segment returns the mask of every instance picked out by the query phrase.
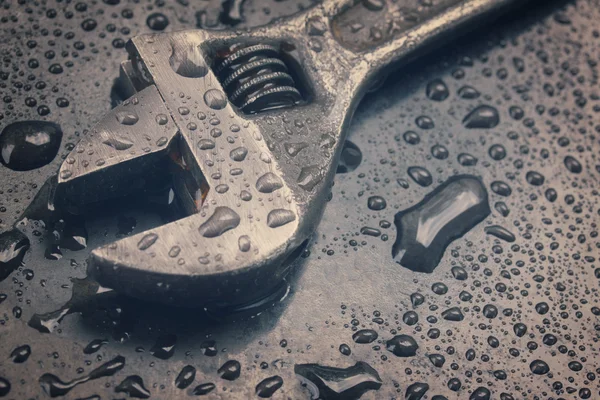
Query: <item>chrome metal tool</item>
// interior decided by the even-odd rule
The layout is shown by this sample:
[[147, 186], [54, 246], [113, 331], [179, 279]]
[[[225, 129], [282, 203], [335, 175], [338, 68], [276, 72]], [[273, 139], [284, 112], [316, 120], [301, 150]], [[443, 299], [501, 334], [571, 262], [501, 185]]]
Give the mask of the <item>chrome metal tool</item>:
[[177, 195], [186, 208], [187, 217], [94, 250], [89, 261], [89, 273], [103, 285], [138, 298], [174, 304], [228, 306], [247, 303], [267, 295], [290, 272], [287, 261], [316, 228], [325, 207], [349, 121], [363, 94], [389, 69], [398, 67], [431, 46], [436, 46], [472, 21], [504, 9], [515, 0], [328, 0], [299, 15], [253, 30], [217, 31], [198, 30], [137, 36], [128, 43], [129, 60], [121, 66], [121, 85], [132, 96], [105, 116], [76, 147], [59, 170], [57, 197], [73, 204], [85, 204], [138, 191], [161, 173], [169, 170]]

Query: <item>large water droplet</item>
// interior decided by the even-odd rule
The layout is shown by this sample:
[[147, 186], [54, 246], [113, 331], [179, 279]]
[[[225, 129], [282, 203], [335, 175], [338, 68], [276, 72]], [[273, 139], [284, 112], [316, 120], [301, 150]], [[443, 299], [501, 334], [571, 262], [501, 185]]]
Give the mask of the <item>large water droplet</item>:
[[398, 357], [411, 357], [415, 356], [417, 351], [419, 347], [415, 340], [412, 336], [402, 334], [395, 336], [391, 339], [386, 342], [386, 346], [387, 350], [391, 352]]
[[274, 191], [283, 187], [283, 183], [280, 178], [273, 173], [269, 172], [258, 178], [256, 185], [257, 190], [262, 193], [271, 193]]
[[127, 125], [132, 126], [130, 125], [134, 125], [137, 123], [139, 119], [138, 114], [131, 110], [121, 110], [116, 112], [115, 116], [117, 120], [120, 124]]
[[220, 90], [216, 89], [210, 89], [205, 92], [204, 96], [204, 100], [207, 106], [213, 109], [219, 110], [224, 108], [227, 104], [227, 98], [224, 93]]
[[516, 239], [514, 235], [507, 229], [501, 226], [497, 225], [492, 225], [494, 226], [489, 226], [484, 229], [486, 233], [496, 237], [507, 242], [511, 243], [515, 241]]
[[284, 225], [295, 220], [296, 216], [294, 212], [290, 210], [284, 209], [276, 209], [268, 213], [267, 219], [267, 225], [272, 228], [276, 228]]
[[177, 41], [177, 43], [173, 43], [172, 46], [173, 51], [169, 61], [171, 68], [179, 75], [189, 78], [199, 78], [204, 76], [208, 73], [208, 68], [203, 57], [199, 46], [185, 41]]
[[102, 143], [108, 146], [120, 151], [129, 149], [133, 146], [133, 142], [127, 138], [121, 136], [117, 136], [113, 134], [110, 134], [106, 132], [101, 133]]
[[196, 373], [196, 368], [190, 365], [185, 365], [182, 369], [176, 378], [175, 383], [176, 387], [180, 389], [184, 389], [191, 385], [195, 379]]
[[270, 398], [278, 389], [282, 387], [283, 383], [283, 379], [279, 376], [273, 376], [268, 378], [267, 378], [260, 382], [256, 387], [255, 391], [258, 396], [262, 398]]
[[2, 377], [0, 377], [0, 397], [2, 397], [6, 396], [10, 393], [11, 387], [11, 386], [10, 382], [6, 379]]
[[151, 233], [144, 235], [140, 241], [138, 243], [138, 249], [143, 250], [145, 250], [149, 248], [157, 241], [158, 237], [158, 235], [154, 233]]
[[578, 160], [571, 156], [566, 156], [564, 160], [564, 164], [566, 167], [568, 171], [578, 174], [582, 172], [582, 166]]
[[407, 387], [405, 395], [405, 400], [421, 400], [422, 398], [429, 389], [429, 385], [425, 383], [419, 382], [415, 382]]
[[144, 385], [144, 383], [141, 377], [137, 375], [130, 375], [123, 380], [115, 389], [115, 393], [124, 393], [131, 397], [137, 398], [144, 399], [150, 398], [151, 393]]
[[238, 361], [234, 360], [227, 360], [217, 371], [221, 378], [227, 380], [232, 381], [236, 379], [240, 376], [241, 370], [241, 365]]
[[125, 358], [121, 356], [118, 356], [113, 359], [103, 364], [92, 371], [87, 375], [79, 377], [71, 381], [65, 382], [53, 374], [46, 373], [39, 378], [39, 382], [45, 393], [52, 397], [64, 396], [65, 395], [76, 386], [91, 380], [98, 379], [104, 377], [112, 376], [125, 367]]
[[378, 336], [377, 332], [371, 329], [365, 329], [355, 332], [352, 337], [355, 343], [364, 344], [370, 343], [374, 341], [378, 338]]
[[414, 271], [431, 273], [437, 266], [447, 246], [454, 240], [462, 236], [490, 214], [487, 191], [479, 179], [471, 176], [459, 176], [451, 178], [428, 195], [418, 204], [404, 211], [399, 212], [395, 217], [395, 223], [397, 230], [397, 238], [392, 250], [392, 254], [397, 263]]
[[5, 127], [0, 134], [0, 162], [7, 167], [16, 171], [26, 171], [42, 167], [51, 162], [55, 157], [59, 149], [62, 138], [62, 132], [59, 125], [50, 122], [42, 121], [23, 121], [10, 124]]
[[154, 344], [150, 350], [150, 354], [160, 359], [164, 360], [168, 359], [173, 356], [177, 339], [176, 335], [170, 334], [159, 336]]
[[28, 238], [22, 233], [15, 229], [0, 234], [0, 281], [5, 279], [16, 269], [21, 265], [25, 254], [29, 247], [30, 243]]
[[28, 345], [24, 345], [17, 347], [11, 352], [10, 357], [14, 363], [24, 363], [28, 359], [31, 354], [31, 347]]
[[238, 226], [240, 222], [240, 217], [236, 212], [229, 208], [224, 206], [220, 206], [215, 208], [213, 215], [206, 220], [199, 228], [199, 233], [205, 237], [211, 238], [219, 236], [225, 232]]
[[216, 387], [217, 386], [213, 383], [206, 383], [196, 386], [192, 392], [195, 396], [202, 396], [207, 394], [213, 391]]
[[337, 168], [336, 173], [347, 173], [353, 171], [361, 164], [362, 160], [362, 153], [358, 146], [352, 142], [348, 140], [346, 140], [343, 145], [343, 146], [339, 162]]
[[332, 367], [322, 366], [315, 364], [299, 364], [294, 367], [294, 371], [309, 390], [313, 399], [333, 400], [336, 399], [358, 399], [366, 392], [372, 390], [377, 390], [381, 387], [382, 382], [378, 372], [365, 362], [358, 362], [353, 366], [345, 369]]

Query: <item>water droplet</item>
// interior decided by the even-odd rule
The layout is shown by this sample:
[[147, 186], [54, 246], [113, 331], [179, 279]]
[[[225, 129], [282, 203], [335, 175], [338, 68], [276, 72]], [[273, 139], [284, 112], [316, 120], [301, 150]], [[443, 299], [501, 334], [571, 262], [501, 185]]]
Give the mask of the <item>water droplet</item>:
[[287, 224], [295, 220], [296, 216], [294, 212], [290, 210], [282, 209], [276, 209], [268, 213], [267, 219], [267, 225], [272, 228], [276, 228]]
[[215, 142], [209, 139], [202, 139], [198, 141], [197, 147], [201, 150], [207, 150], [214, 149], [215, 147]]
[[474, 177], [462, 175], [451, 178], [428, 195], [418, 204], [404, 211], [399, 212], [395, 217], [395, 223], [397, 230], [397, 238], [392, 250], [392, 254], [397, 263], [414, 271], [431, 273], [437, 266], [442, 257], [445, 250], [452, 241], [462, 236], [489, 215], [488, 194], [480, 180]]
[[169, 25], [169, 21], [167, 17], [163, 13], [156, 12], [149, 15], [146, 20], [146, 23], [149, 28], [155, 31], [161, 31], [165, 29]]
[[404, 133], [403, 138], [407, 144], [415, 145], [420, 142], [420, 137], [416, 132], [412, 131], [408, 131]]
[[172, 54], [169, 60], [171, 68], [179, 75], [188, 78], [199, 78], [203, 77], [207, 74], [208, 68], [203, 57], [200, 49], [197, 45], [183, 41], [179, 41], [172, 44]]
[[477, 164], [478, 160], [477, 158], [467, 153], [462, 153], [458, 155], [457, 159], [459, 163], [463, 166], [473, 166]]
[[115, 115], [117, 120], [120, 124], [127, 125], [129, 126], [134, 125], [138, 122], [139, 118], [137, 114], [133, 111], [129, 110], [119, 110], [121, 111], [117, 111]]
[[313, 190], [316, 185], [321, 182], [324, 176], [324, 172], [319, 166], [313, 165], [311, 166], [303, 167], [297, 180], [299, 186], [305, 190], [309, 191]]
[[426, 93], [427, 97], [432, 100], [437, 101], [442, 101], [449, 97], [449, 92], [448, 88], [444, 82], [440, 79], [434, 79], [427, 84]]
[[346, 173], [354, 171], [362, 162], [362, 153], [358, 146], [352, 142], [348, 140], [346, 140], [343, 145], [343, 146], [339, 162], [337, 168], [336, 173]]
[[299, 364], [294, 366], [294, 371], [302, 382], [310, 390], [312, 399], [358, 399], [365, 393], [371, 390], [377, 390], [381, 387], [382, 382], [378, 372], [365, 362], [358, 362], [353, 366], [345, 369], [325, 366], [321, 366], [317, 364]]
[[550, 188], [546, 190], [544, 195], [548, 201], [553, 202], [557, 199], [558, 195], [555, 189], [551, 188]]
[[355, 343], [361, 344], [365, 344], [370, 343], [374, 341], [378, 338], [378, 336], [377, 332], [371, 329], [364, 329], [358, 331], [354, 333], [352, 337]]
[[442, 318], [449, 321], [453, 321], [456, 322], [461, 321], [465, 318], [461, 311], [459, 307], [453, 307], [442, 312]]
[[401, 334], [395, 336], [391, 339], [386, 342], [386, 349], [391, 352], [398, 357], [411, 357], [415, 356], [417, 351], [419, 347], [413, 337], [408, 335]]
[[527, 331], [527, 327], [525, 324], [521, 323], [516, 323], [513, 327], [513, 329], [515, 333], [518, 337], [523, 337]]
[[10, 393], [11, 387], [11, 386], [10, 382], [6, 379], [2, 377], [0, 377], [0, 397], [4, 397], [6, 396]]
[[405, 400], [421, 400], [422, 398], [429, 389], [429, 385], [425, 383], [415, 382], [407, 387], [405, 395]]
[[159, 336], [154, 344], [150, 350], [150, 354], [160, 359], [164, 360], [168, 359], [173, 356], [177, 339], [176, 335], [169, 334]]
[[564, 160], [564, 164], [569, 172], [578, 174], [582, 172], [582, 166], [578, 160], [571, 156], [566, 156]]
[[133, 142], [127, 138], [120, 136], [115, 135], [104, 132], [101, 135], [102, 143], [108, 146], [120, 151], [129, 149], [133, 146]]
[[42, 121], [24, 121], [12, 123], [6, 126], [0, 134], [0, 162], [10, 169], [17, 171], [27, 171], [42, 167], [50, 163], [55, 157], [58, 152], [63, 135], [62, 131], [58, 125], [50, 122]]
[[306, 142], [301, 142], [299, 143], [285, 143], [284, 146], [285, 150], [289, 155], [293, 157], [297, 155], [300, 151], [309, 146]]
[[497, 194], [504, 197], [507, 197], [511, 195], [512, 191], [511, 187], [506, 183], [501, 181], [496, 181], [492, 182], [491, 187], [492, 191]]
[[493, 319], [497, 317], [498, 313], [498, 310], [496, 306], [490, 304], [486, 304], [488, 305], [485, 305], [482, 312], [485, 317], [489, 319]]
[[550, 369], [547, 363], [541, 360], [538, 359], [533, 361], [530, 364], [530, 369], [533, 374], [540, 375], [544, 375], [548, 373]]
[[339, 350], [341, 354], [347, 356], [351, 355], [352, 352], [350, 348], [347, 344], [342, 344], [339, 346]]
[[202, 396], [207, 394], [213, 391], [216, 387], [217, 386], [213, 383], [205, 383], [199, 385], [195, 387], [192, 393], [193, 395], [198, 396]]
[[227, 98], [224, 93], [220, 90], [216, 89], [210, 89], [204, 93], [204, 100], [207, 106], [213, 109], [219, 110], [224, 108], [227, 104]]
[[424, 187], [430, 186], [433, 182], [433, 178], [431, 174], [427, 169], [418, 166], [408, 167], [408, 173], [411, 178], [418, 184]]
[[30, 243], [29, 239], [17, 229], [13, 229], [11, 230], [0, 234], [0, 282], [7, 278], [10, 274], [20, 266], [27, 250], [29, 249]]
[[431, 152], [432, 156], [436, 158], [436, 159], [443, 160], [448, 158], [449, 154], [449, 152], [446, 147], [442, 146], [443, 145], [436, 144], [431, 148]]
[[39, 382], [45, 393], [51, 397], [56, 397], [65, 395], [76, 386], [86, 382], [104, 377], [112, 376], [124, 368], [125, 364], [125, 358], [121, 356], [118, 356], [113, 359], [103, 364], [92, 371], [87, 375], [79, 377], [71, 381], [65, 382], [53, 374], [46, 373], [39, 378]]
[[162, 126], [162, 125], [166, 125], [168, 123], [168, 119], [167, 115], [160, 113], [162, 114], [157, 114], [155, 118], [156, 123]]
[[418, 127], [424, 130], [426, 130], [433, 129], [435, 126], [434, 122], [430, 117], [426, 116], [420, 116], [416, 118], [415, 122]]
[[240, 251], [245, 252], [249, 251], [251, 247], [251, 243], [250, 239], [247, 235], [243, 235], [238, 238], [238, 247]]
[[282, 387], [283, 383], [283, 379], [279, 376], [273, 376], [268, 378], [267, 378], [260, 382], [256, 387], [255, 391], [257, 395], [262, 398], [270, 398], [278, 389]]
[[484, 387], [477, 387], [473, 392], [469, 398], [469, 400], [490, 400], [491, 394], [490, 390]]
[[499, 115], [497, 109], [491, 106], [487, 105], [483, 105], [476, 108], [472, 111], [464, 118], [463, 123], [465, 127], [471, 129], [476, 128], [485, 129], [489, 129], [493, 128], [497, 126], [499, 122]]
[[24, 363], [28, 359], [31, 354], [31, 347], [28, 345], [24, 345], [17, 347], [10, 353], [10, 357], [14, 363]]
[[386, 201], [383, 197], [379, 196], [370, 196], [367, 202], [368, 208], [372, 210], [377, 211], [385, 209], [387, 205]]
[[257, 190], [262, 193], [271, 193], [283, 187], [283, 183], [279, 177], [269, 171], [257, 179], [256, 186]]
[[217, 371], [221, 378], [230, 381], [237, 379], [240, 375], [241, 371], [241, 365], [238, 361], [234, 360], [227, 360]]
[[144, 235], [137, 245], [139, 250], [145, 250], [152, 246], [157, 240], [158, 239], [158, 235], [153, 233], [149, 233], [149, 234]]
[[145, 399], [150, 398], [151, 393], [149, 391], [144, 385], [144, 383], [141, 377], [137, 375], [130, 375], [123, 380], [115, 389], [115, 393], [124, 393], [131, 397]]
[[215, 187], [215, 191], [220, 194], [226, 193], [229, 189], [229, 186], [226, 184], [220, 184]]
[[511, 243], [515, 241], [516, 239], [514, 235], [510, 231], [503, 227], [498, 225], [492, 225], [494, 226], [489, 226], [484, 229], [485, 233], [489, 234], [507, 242]]
[[252, 196], [251, 193], [245, 190], [243, 190], [240, 192], [240, 196], [241, 200], [245, 201], [249, 201], [252, 200]]
[[239, 162], [243, 161], [246, 157], [248, 152], [247, 148], [243, 147], [238, 147], [230, 151], [230, 158], [235, 161]]
[[528, 183], [534, 186], [540, 186], [544, 183], [545, 179], [545, 177], [541, 174], [537, 172], [533, 171], [529, 171], [526, 175], [526, 179]]
[[219, 236], [229, 230], [236, 228], [240, 222], [240, 218], [238, 214], [230, 208], [223, 206], [215, 207], [214, 213], [200, 226], [199, 231], [204, 237], [211, 238]]
[[190, 365], [185, 365], [182, 369], [176, 378], [175, 384], [178, 389], [184, 389], [191, 385], [195, 379], [196, 373], [196, 368]]
[[470, 86], [462, 86], [458, 91], [458, 96], [464, 99], [475, 99], [479, 97], [480, 96], [480, 92], [476, 89]]
[[88, 355], [97, 352], [104, 345], [108, 343], [107, 340], [101, 339], [94, 339], [84, 348], [83, 352]]
[[497, 161], [499, 161], [505, 158], [506, 156], [506, 151], [505, 147], [499, 144], [495, 144], [490, 147], [488, 152], [491, 158]]

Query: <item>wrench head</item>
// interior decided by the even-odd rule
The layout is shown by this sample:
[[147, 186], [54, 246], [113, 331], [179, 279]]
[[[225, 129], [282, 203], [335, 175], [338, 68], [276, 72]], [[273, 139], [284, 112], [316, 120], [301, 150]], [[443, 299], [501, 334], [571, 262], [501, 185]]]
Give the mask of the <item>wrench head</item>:
[[[322, 213], [335, 167], [327, 169], [320, 158], [324, 151], [330, 159], [332, 143], [322, 144], [330, 125], [314, 123], [303, 142], [291, 140], [283, 145], [277, 144], [273, 137], [286, 134], [281, 124], [315, 115], [310, 106], [277, 109], [260, 116], [245, 113], [231, 102], [214, 66], [214, 59], [223, 46], [221, 37], [213, 37], [202, 30], [136, 37], [128, 45], [130, 60], [122, 64], [121, 80], [125, 88], [134, 94], [103, 117], [89, 134], [81, 140], [61, 166], [58, 179], [57, 196], [65, 202], [84, 204], [141, 190], [166, 171], [172, 175], [174, 189], [188, 217], [114, 242], [92, 251], [87, 271], [101, 284], [130, 296], [158, 302], [188, 306], [228, 306], [247, 303], [265, 296], [285, 278], [290, 268], [289, 259], [313, 231]], [[320, 156], [306, 154], [317, 162], [289, 162], [291, 157], [302, 151], [309, 153], [312, 147]], [[292, 95], [291, 102], [299, 100]]]

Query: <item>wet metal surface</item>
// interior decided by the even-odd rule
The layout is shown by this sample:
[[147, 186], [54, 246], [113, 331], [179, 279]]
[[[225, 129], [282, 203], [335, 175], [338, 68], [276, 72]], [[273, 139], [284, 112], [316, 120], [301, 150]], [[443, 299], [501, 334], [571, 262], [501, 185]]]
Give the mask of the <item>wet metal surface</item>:
[[[242, 7], [226, 19], [219, 3], [134, 3], [110, 0], [95, 3], [3, 4], [0, 14], [2, 61], [0, 87], [3, 103], [0, 131], [18, 121], [47, 121], [59, 124], [62, 136], [57, 156], [45, 165], [25, 172], [3, 163], [0, 199], [0, 267], [7, 277], [0, 282], [0, 394], [6, 399], [83, 398], [249, 398], [304, 399], [316, 393], [325, 398], [338, 398], [345, 393], [363, 399], [511, 399], [589, 399], [598, 398], [598, 252], [599, 188], [597, 70], [600, 6], [593, 0], [539, 4], [520, 9], [394, 74], [361, 102], [352, 120], [341, 164], [320, 224], [283, 285], [254, 304], [235, 305], [227, 311], [168, 307], [125, 297], [85, 278], [90, 250], [180, 219], [169, 183], [90, 207], [79, 215], [65, 214], [55, 220], [45, 218], [58, 213], [53, 203], [34, 196], [54, 188], [50, 178], [111, 107], [111, 88], [126, 53], [123, 46], [127, 38], [156, 29], [179, 30], [199, 26], [221, 29], [240, 19], [236, 27], [260, 25], [275, 17], [310, 6], [301, 2], [233, 2], [225, 8]], [[422, 214], [457, 176], [474, 176], [487, 192], [488, 207], [478, 220], [451, 201], [431, 215], [431, 234], [455, 227], [445, 238], [441, 258], [431, 273], [418, 272], [394, 259], [394, 243], [403, 243], [396, 226], [410, 215]], [[307, 120], [282, 122], [278, 141], [287, 155], [301, 147], [283, 145], [311, 132]], [[132, 137], [105, 139], [107, 151], [138, 146]], [[27, 151], [46, 151], [43, 143], [16, 137]], [[159, 240], [143, 235], [135, 245], [151, 249]], [[130, 126], [136, 118], [124, 112], [114, 123]], [[378, 2], [371, 0], [363, 12], [377, 12]], [[248, 242], [235, 239], [234, 246], [246, 249]], [[28, 161], [13, 148], [11, 158]], [[16, 136], [11, 135], [0, 143], [13, 143]]]

